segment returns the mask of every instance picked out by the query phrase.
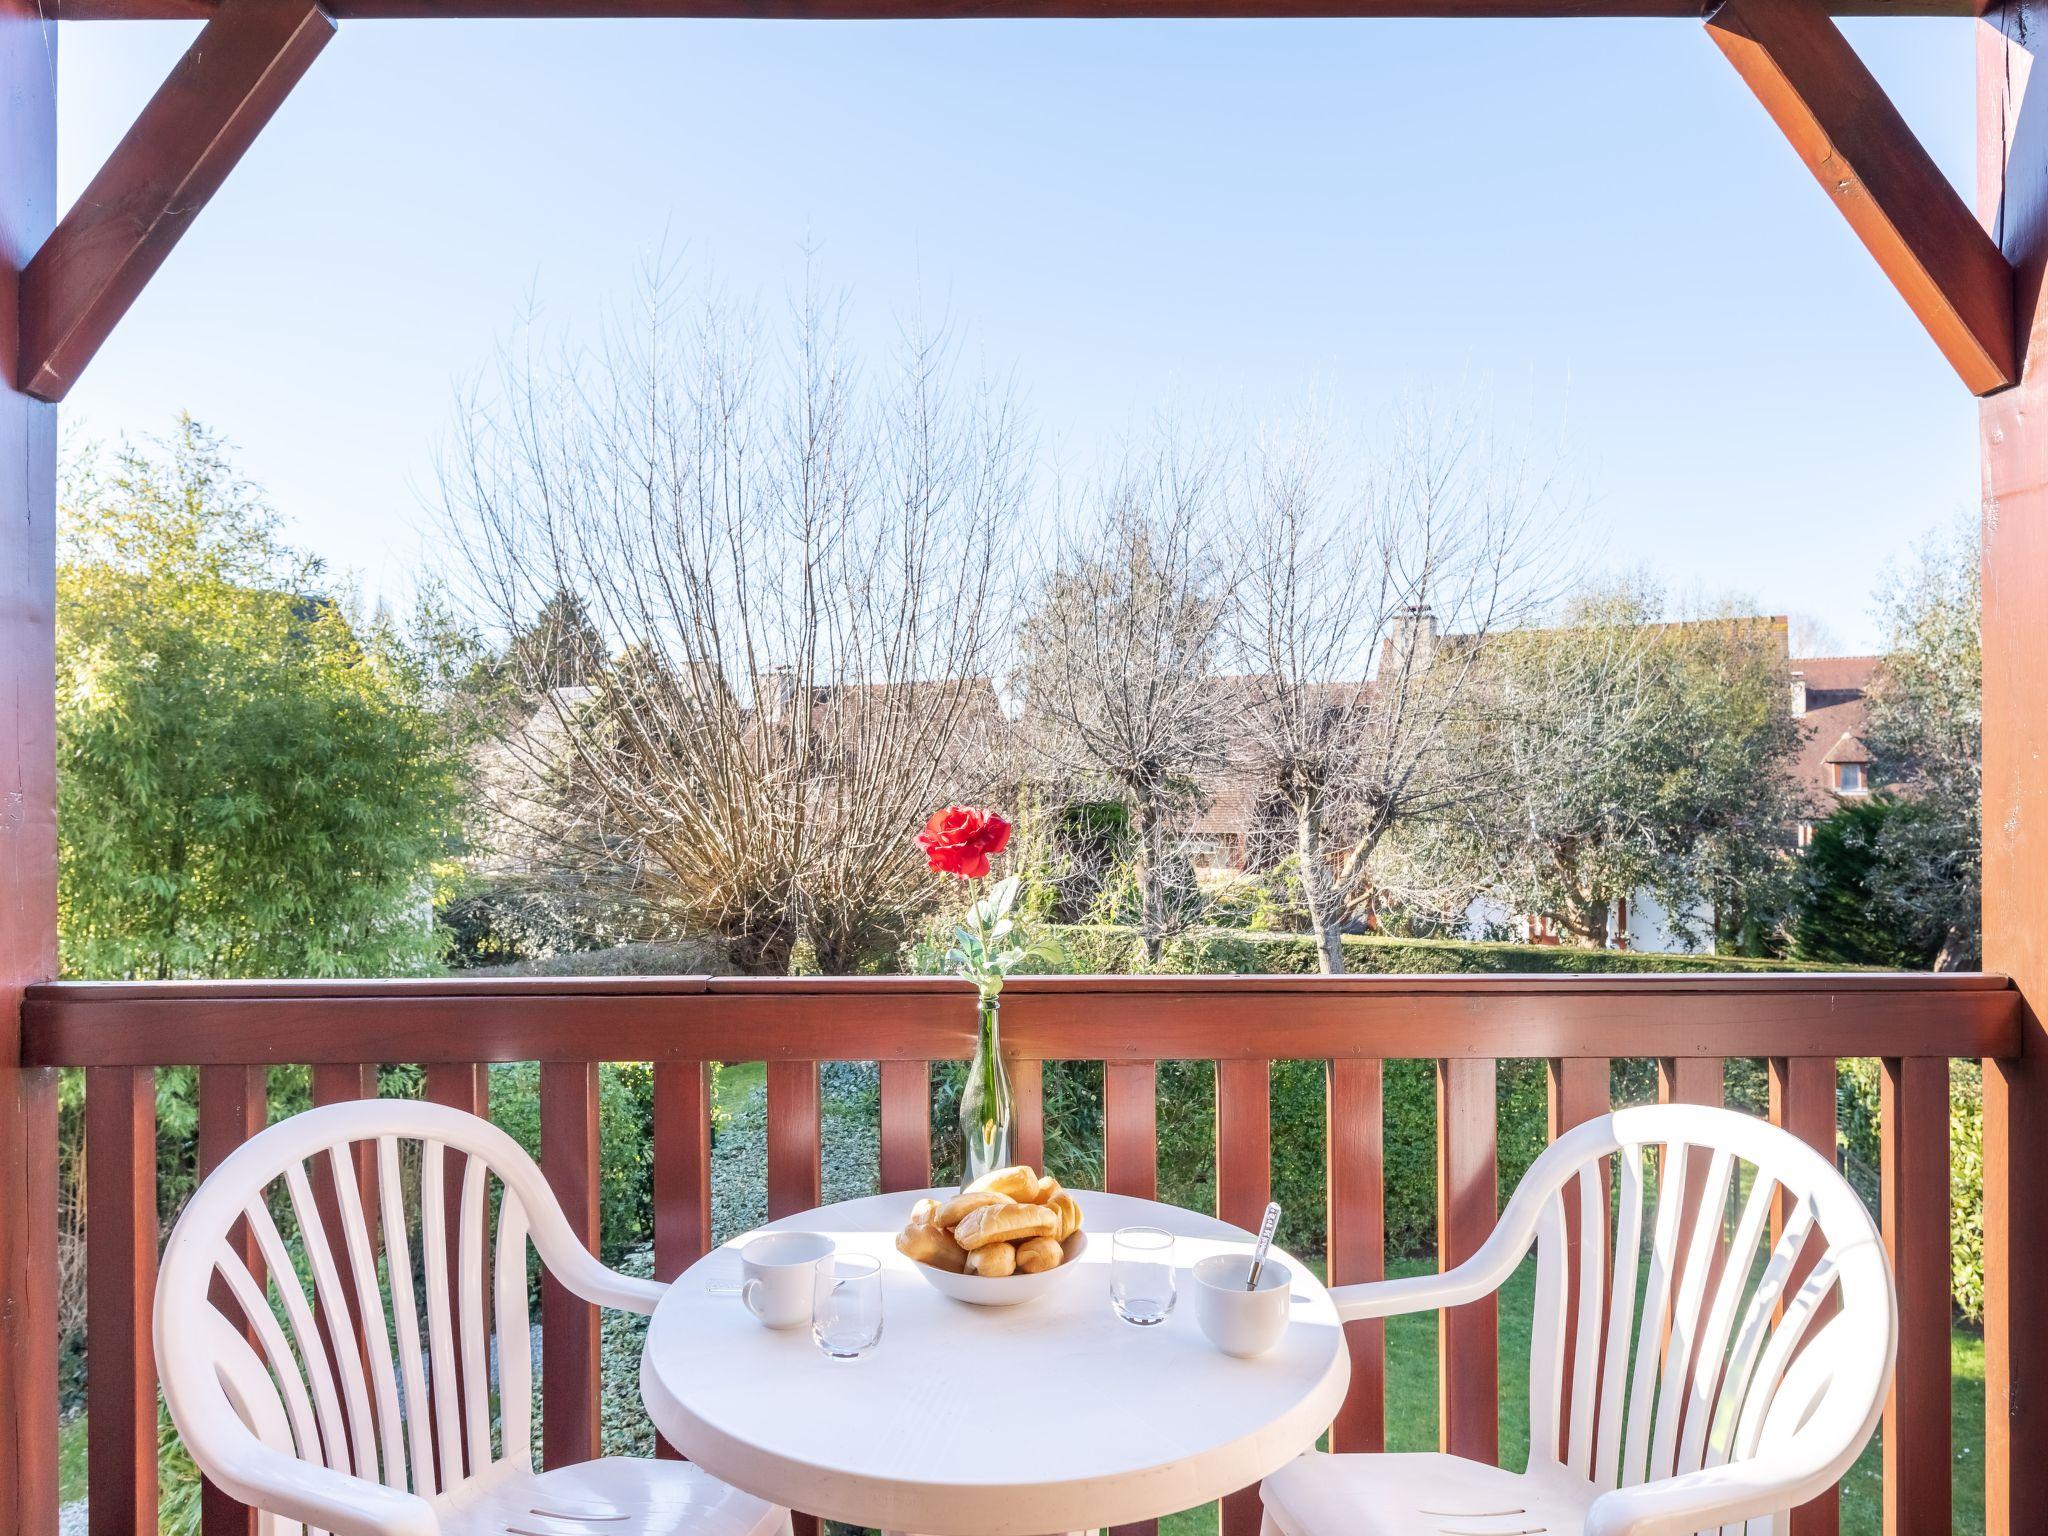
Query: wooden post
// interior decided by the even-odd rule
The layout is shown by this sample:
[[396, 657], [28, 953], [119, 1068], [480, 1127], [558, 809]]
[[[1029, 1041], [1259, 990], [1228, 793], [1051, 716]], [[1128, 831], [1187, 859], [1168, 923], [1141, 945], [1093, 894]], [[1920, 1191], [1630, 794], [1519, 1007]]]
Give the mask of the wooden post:
[[57, 1528], [55, 1072], [20, 1068], [20, 1005], [23, 986], [57, 973], [54, 700], [54, 541], [56, 422], [54, 409], [21, 392], [15, 362], [19, 347], [19, 274], [52, 228], [56, 211], [55, 102], [57, 24], [35, 0], [0, 0], [0, 1404], [0, 1530], [43, 1536]]
[[2021, 383], [1981, 407], [1983, 567], [1983, 853], [1984, 967], [2010, 975], [2022, 994], [2022, 1044], [2019, 1059], [1984, 1065], [1983, 1137], [1987, 1439], [1985, 1530], [1992, 1536], [2037, 1530], [2048, 1492], [2048, 1314], [2038, 1305], [2048, 1286], [2048, 1052], [2048, 794], [2041, 765], [2048, 752], [2048, 402], [2043, 360], [2042, 273], [2048, 254], [2048, 77], [2032, 81], [2035, 47], [2048, 14], [2036, 0], [1993, 5], [1980, 25], [1978, 55], [1979, 215], [2015, 269]]

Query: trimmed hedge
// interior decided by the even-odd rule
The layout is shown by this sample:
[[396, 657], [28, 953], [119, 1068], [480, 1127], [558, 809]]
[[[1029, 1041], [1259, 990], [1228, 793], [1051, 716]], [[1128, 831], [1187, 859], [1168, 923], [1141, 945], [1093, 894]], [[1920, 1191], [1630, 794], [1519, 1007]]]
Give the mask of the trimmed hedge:
[[[1346, 935], [1342, 941], [1347, 970], [1356, 974], [1638, 974], [1827, 971], [1845, 967], [1748, 957], [1591, 950], [1572, 947]], [[1117, 926], [1055, 925], [1040, 930], [1058, 951], [1058, 960], [1046, 968], [1069, 974], [1314, 974], [1318, 968], [1315, 944], [1309, 935], [1222, 928], [1194, 929], [1166, 940], [1160, 962], [1147, 967], [1136, 930]]]

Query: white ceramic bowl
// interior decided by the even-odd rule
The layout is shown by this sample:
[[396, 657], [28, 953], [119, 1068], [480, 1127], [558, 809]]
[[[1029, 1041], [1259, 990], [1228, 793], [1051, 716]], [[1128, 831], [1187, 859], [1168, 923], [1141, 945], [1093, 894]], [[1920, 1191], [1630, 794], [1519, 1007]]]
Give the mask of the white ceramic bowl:
[[912, 1260], [912, 1266], [932, 1287], [954, 1300], [981, 1306], [1011, 1306], [1035, 1300], [1081, 1267], [1079, 1261], [1087, 1247], [1087, 1232], [1083, 1230], [1075, 1233], [1064, 1242], [1065, 1258], [1058, 1267], [1033, 1274], [1016, 1274], [999, 1278], [970, 1274], [958, 1274]]
[[1290, 1318], [1292, 1272], [1286, 1264], [1270, 1256], [1259, 1273], [1257, 1290], [1246, 1290], [1252, 1261], [1250, 1253], [1230, 1253], [1203, 1258], [1193, 1267], [1195, 1313], [1202, 1332], [1223, 1354], [1252, 1359], [1273, 1349], [1285, 1332]]

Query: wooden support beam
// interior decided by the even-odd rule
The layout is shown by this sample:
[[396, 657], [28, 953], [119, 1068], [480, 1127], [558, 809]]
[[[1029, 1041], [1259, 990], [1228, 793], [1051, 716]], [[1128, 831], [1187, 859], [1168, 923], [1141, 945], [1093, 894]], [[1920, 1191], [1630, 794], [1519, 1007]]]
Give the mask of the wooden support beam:
[[1707, 31], [1758, 98], [1972, 392], [1981, 396], [2012, 386], [2019, 377], [2014, 322], [2014, 271], [1817, 0], [1724, 0], [1707, 18]]
[[34, 256], [21, 276], [19, 357], [15, 376], [25, 392], [52, 403], [62, 398], [332, 35], [334, 23], [314, 0], [224, 0], [101, 169]]

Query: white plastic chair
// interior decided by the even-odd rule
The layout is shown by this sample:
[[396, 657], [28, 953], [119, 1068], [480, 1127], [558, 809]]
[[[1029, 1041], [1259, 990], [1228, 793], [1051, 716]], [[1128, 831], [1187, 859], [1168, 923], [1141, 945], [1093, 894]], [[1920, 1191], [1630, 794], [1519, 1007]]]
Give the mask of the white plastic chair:
[[[1266, 1536], [1665, 1536], [1705, 1531], [1731, 1536], [1787, 1536], [1790, 1509], [1827, 1490], [1851, 1465], [1878, 1425], [1894, 1367], [1897, 1298], [1879, 1231], [1829, 1159], [1765, 1121], [1713, 1107], [1661, 1105], [1621, 1110], [1568, 1131], [1532, 1164], [1487, 1241], [1469, 1260], [1444, 1274], [1332, 1288], [1347, 1321], [1463, 1305], [1498, 1290], [1535, 1242], [1538, 1256], [1532, 1319], [1529, 1464], [1520, 1474], [1444, 1454], [1306, 1454], [1262, 1484]], [[1582, 1268], [1597, 1281], [1611, 1254], [1612, 1283], [1579, 1287], [1569, 1401], [1564, 1400], [1568, 1215], [1563, 1193], [1575, 1187]], [[1663, 1149], [1645, 1258], [1645, 1150]], [[1782, 1189], [1791, 1210], [1778, 1243], [1767, 1240], [1773, 1194]], [[1792, 1296], [1785, 1286], [1802, 1252], [1815, 1262]], [[1689, 1193], [1698, 1213], [1681, 1247], [1681, 1219]], [[1610, 1243], [1607, 1159], [1616, 1199]]]
[[[578, 1242], [539, 1168], [505, 1132], [445, 1105], [371, 1099], [314, 1109], [262, 1131], [226, 1158], [193, 1195], [164, 1248], [155, 1303], [155, 1352], [167, 1409], [197, 1466], [233, 1497], [259, 1510], [263, 1536], [299, 1536], [304, 1529], [369, 1536], [789, 1536], [790, 1515], [683, 1462], [611, 1457], [537, 1473], [531, 1457], [532, 1346], [527, 1304], [529, 1236], [548, 1272], [586, 1302], [650, 1313], [666, 1286], [607, 1269]], [[374, 1148], [377, 1206], [374, 1237], [356, 1172], [358, 1146]], [[263, 1261], [259, 1281], [230, 1241], [245, 1221]], [[407, 1190], [415, 1190], [420, 1265], [415, 1269]], [[447, 1195], [460, 1192], [452, 1244]], [[485, 1326], [485, 1293], [490, 1292], [495, 1331]], [[288, 1217], [289, 1243], [272, 1213]]]

